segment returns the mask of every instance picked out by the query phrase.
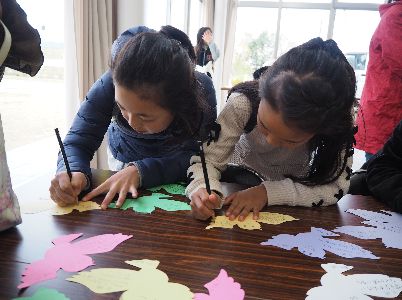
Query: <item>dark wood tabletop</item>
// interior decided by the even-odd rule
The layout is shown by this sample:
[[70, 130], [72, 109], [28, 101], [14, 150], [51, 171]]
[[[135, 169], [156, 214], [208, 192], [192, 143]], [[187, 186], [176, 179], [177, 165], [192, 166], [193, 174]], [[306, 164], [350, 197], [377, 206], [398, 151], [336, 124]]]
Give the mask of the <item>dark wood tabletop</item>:
[[[289, 251], [276, 247], [259, 245], [274, 235], [285, 233], [294, 234], [310, 231], [311, 227], [318, 227], [330, 230], [343, 225], [361, 225], [361, 218], [345, 212], [349, 208], [357, 208], [376, 211], [387, 208], [380, 202], [368, 197], [346, 195], [338, 204], [330, 207], [305, 208], [299, 207], [269, 207], [268, 211], [291, 215], [299, 220], [276, 225], [262, 224], [262, 230], [225, 229], [217, 228], [205, 230], [209, 222], [195, 220], [189, 211], [169, 212], [157, 209], [150, 214], [140, 214], [130, 210], [109, 209], [105, 211], [95, 210], [80, 213], [76, 211], [66, 215], [54, 216], [44, 213], [23, 215], [23, 223], [15, 228], [0, 233], [0, 299], [10, 299], [15, 297], [32, 295], [40, 287], [54, 288], [71, 299], [118, 299], [121, 293], [95, 294], [85, 286], [64, 280], [74, 274], [59, 270], [56, 279], [39, 283], [19, 292], [17, 287], [24, 269], [29, 263], [41, 259], [52, 245], [51, 241], [59, 236], [74, 233], [83, 233], [85, 237], [108, 233], [120, 233], [134, 235], [110, 252], [91, 256], [95, 261], [96, 265], [86, 269], [99, 268], [131, 268], [123, 261], [138, 259], [148, 259], [161, 261], [158, 268], [169, 276], [170, 281], [180, 283], [189, 287], [192, 292], [207, 292], [203, 285], [216, 277], [222, 268], [242, 286], [246, 295], [245, 299], [305, 299], [307, 290], [320, 285], [320, 279], [326, 273], [320, 266], [324, 263], [338, 263], [354, 266], [353, 270], [345, 274], [364, 273], [380, 273], [395, 277], [402, 278], [402, 250], [386, 248], [380, 240], [364, 240], [341, 234], [337, 239], [357, 244], [379, 256], [380, 260], [360, 259], [346, 259], [327, 252], [325, 259], [314, 258], [303, 255], [295, 249]], [[21, 195], [21, 201], [27, 201], [27, 197], [36, 197], [41, 193], [47, 194], [48, 182], [40, 179], [18, 190], [16, 195]]]

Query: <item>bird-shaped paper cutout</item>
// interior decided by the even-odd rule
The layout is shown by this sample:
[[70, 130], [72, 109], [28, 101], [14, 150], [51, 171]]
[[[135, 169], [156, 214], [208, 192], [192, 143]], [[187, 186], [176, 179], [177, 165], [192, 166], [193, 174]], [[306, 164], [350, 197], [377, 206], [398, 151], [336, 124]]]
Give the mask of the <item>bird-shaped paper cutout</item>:
[[321, 286], [312, 288], [308, 291], [306, 300], [320, 300], [324, 299], [329, 300], [338, 300], [345, 299], [364, 300], [373, 299], [369, 296], [388, 298], [393, 298], [398, 297], [402, 290], [402, 281], [400, 278], [392, 277], [382, 274], [363, 274], [343, 275], [342, 273], [353, 268], [353, 267], [340, 264], [329, 263], [321, 265], [327, 273], [322, 276], [321, 281]]
[[65, 295], [61, 293], [56, 290], [47, 288], [39, 288], [32, 296], [15, 298], [13, 300], [19, 299], [20, 300], [70, 300]]
[[89, 254], [93, 254], [109, 252], [122, 242], [132, 237], [132, 235], [114, 234], [105, 234], [96, 236], [81, 240], [74, 243], [70, 243], [74, 240], [80, 237], [83, 233], [76, 233], [78, 234], [73, 234], [62, 236], [52, 241], [55, 246], [46, 251], [45, 258], [34, 262], [27, 266], [21, 277], [22, 283], [17, 287], [21, 289], [46, 280], [56, 278], [56, 274], [59, 269], [62, 269], [67, 272], [77, 272], [95, 264]]
[[[153, 195], [147, 196], [142, 196], [136, 199], [126, 199], [122, 206], [119, 208], [123, 210], [132, 209], [137, 212], [142, 213], [150, 213], [154, 211], [157, 207], [164, 210], [168, 211], [191, 210], [191, 206], [184, 202], [173, 200], [168, 196], [164, 194], [156, 193], [151, 194]], [[108, 206], [111, 208], [116, 208], [115, 203], [112, 203]]]
[[68, 214], [76, 210], [80, 212], [91, 210], [101, 209], [100, 205], [93, 201], [80, 201], [76, 204], [63, 207], [57, 205], [56, 203], [49, 199], [41, 199], [41, 200], [29, 202], [25, 202], [21, 203], [21, 211], [26, 214], [33, 214], [48, 211], [53, 215], [63, 215]]
[[242, 222], [237, 219], [232, 221], [226, 216], [217, 216], [212, 219], [210, 225], [205, 228], [209, 229], [217, 227], [232, 229], [236, 225], [242, 229], [251, 230], [261, 230], [261, 223], [276, 225], [289, 221], [299, 220], [291, 216], [277, 213], [263, 212], [259, 212], [259, 218], [256, 220], [253, 219], [253, 213], [250, 213]]
[[209, 294], [199, 293], [194, 293], [194, 300], [243, 300], [245, 296], [245, 292], [244, 291], [239, 283], [235, 282], [233, 278], [228, 276], [227, 272], [223, 269], [221, 269], [219, 275], [214, 279], [210, 282], [204, 285], [208, 290]]
[[164, 190], [171, 194], [181, 195], [185, 196], [185, 190], [186, 186], [183, 184], [177, 183], [179, 184], [168, 184], [146, 189], [152, 192], [158, 192], [162, 190]]
[[296, 235], [282, 234], [274, 236], [265, 242], [262, 242], [261, 245], [269, 245], [279, 247], [290, 251], [292, 248], [297, 247], [299, 252], [311, 257], [315, 257], [323, 259], [325, 258], [325, 251], [347, 258], [360, 258], [379, 259], [373, 253], [357, 245], [343, 241], [326, 238], [324, 237], [334, 237], [339, 235], [321, 228], [316, 228], [312, 227], [310, 232], [300, 233]]
[[332, 231], [347, 234], [360, 239], [374, 239], [381, 238], [384, 245], [388, 248], [402, 249], [402, 215], [394, 212], [384, 211], [381, 213], [358, 209], [349, 209], [347, 212], [361, 217], [365, 219], [362, 223], [374, 227], [362, 226], [342, 226], [335, 229]]
[[67, 280], [85, 285], [94, 292], [102, 294], [116, 292], [124, 292], [119, 299], [124, 300], [138, 299], [145, 300], [193, 300], [193, 294], [188, 287], [178, 283], [170, 282], [168, 276], [162, 271], [158, 269], [159, 261], [143, 259], [145, 260], [137, 260], [127, 261], [125, 262], [140, 269], [139, 271], [130, 269], [110, 268], [105, 268], [93, 269], [89, 271], [80, 272], [67, 279]]

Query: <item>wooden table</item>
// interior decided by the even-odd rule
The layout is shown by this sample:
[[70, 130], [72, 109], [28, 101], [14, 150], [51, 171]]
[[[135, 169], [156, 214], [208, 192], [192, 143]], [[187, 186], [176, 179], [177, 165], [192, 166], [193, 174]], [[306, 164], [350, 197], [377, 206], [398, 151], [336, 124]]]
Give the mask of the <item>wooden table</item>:
[[[150, 214], [139, 214], [134, 212], [111, 209], [104, 211], [96, 210], [59, 216], [51, 216], [45, 213], [30, 215], [23, 215], [23, 223], [16, 228], [0, 233], [0, 299], [10, 299], [18, 295], [17, 286], [20, 282], [21, 274], [28, 263], [41, 259], [46, 251], [51, 247], [51, 240], [61, 235], [83, 232], [85, 237], [108, 233], [120, 233], [133, 235], [133, 237], [119, 245], [111, 252], [91, 256], [96, 261], [96, 266], [86, 269], [111, 267], [120, 268], [131, 268], [123, 261], [146, 258], [160, 261], [159, 269], [165, 272], [173, 282], [177, 282], [188, 286], [192, 292], [207, 292], [203, 285], [217, 276], [221, 268], [225, 269], [231, 277], [240, 283], [246, 294], [246, 299], [304, 299], [309, 289], [320, 285], [320, 278], [325, 272], [319, 265], [330, 262], [351, 265], [355, 268], [345, 274], [368, 273], [382, 273], [390, 276], [402, 278], [402, 250], [386, 249], [380, 240], [362, 240], [341, 234], [340, 239], [354, 243], [363, 247], [382, 258], [378, 260], [362, 259], [347, 259], [328, 253], [324, 260], [303, 255], [295, 249], [291, 251], [269, 246], [261, 246], [260, 243], [275, 235], [283, 233], [294, 234], [309, 231], [311, 227], [319, 227], [330, 230], [342, 225], [359, 225], [363, 219], [343, 211], [350, 208], [358, 208], [376, 211], [387, 208], [373, 198], [347, 195], [336, 206], [313, 208], [289, 207], [270, 207], [269, 211], [292, 215], [301, 220], [275, 225], [262, 224], [262, 230], [246, 231], [236, 227], [232, 230], [216, 228], [205, 231], [208, 222], [194, 220], [190, 212], [167, 212], [158, 209]], [[32, 295], [38, 287], [53, 288], [63, 293], [71, 299], [118, 299], [121, 293], [103, 294], [95, 294], [83, 285], [66, 281], [72, 274], [60, 270], [56, 279], [43, 282], [25, 289], [20, 295], [27, 296]], [[22, 198], [36, 196], [41, 193], [47, 194], [48, 179], [33, 183], [16, 192]]]

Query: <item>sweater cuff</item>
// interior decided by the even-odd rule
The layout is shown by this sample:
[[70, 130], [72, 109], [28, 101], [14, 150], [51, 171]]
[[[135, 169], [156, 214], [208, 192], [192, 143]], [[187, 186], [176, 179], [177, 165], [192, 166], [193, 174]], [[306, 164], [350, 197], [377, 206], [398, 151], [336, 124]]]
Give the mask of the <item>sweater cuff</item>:
[[292, 185], [290, 185], [284, 180], [280, 181], [265, 181], [261, 184], [263, 184], [267, 192], [268, 206], [277, 205], [283, 205], [294, 206], [296, 201], [295, 202], [295, 197], [296, 193]]

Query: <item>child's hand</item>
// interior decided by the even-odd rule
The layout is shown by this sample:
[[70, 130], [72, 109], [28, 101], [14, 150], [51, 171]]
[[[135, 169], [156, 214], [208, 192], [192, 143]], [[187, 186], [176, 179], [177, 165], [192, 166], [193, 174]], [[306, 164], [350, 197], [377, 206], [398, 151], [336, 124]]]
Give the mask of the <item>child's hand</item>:
[[212, 41], [213, 40], [213, 36], [211, 32], [207, 30], [203, 35], [202, 38], [203, 39], [205, 43], [209, 45]]
[[242, 191], [236, 192], [226, 197], [224, 204], [232, 203], [229, 208], [226, 212], [226, 216], [231, 220], [235, 220], [239, 215], [239, 221], [242, 221], [248, 216], [249, 212], [253, 211], [253, 218], [256, 220], [259, 216], [259, 211], [266, 205], [268, 200], [266, 190], [263, 185], [259, 185]]
[[201, 188], [192, 194], [191, 199], [190, 206], [191, 204], [192, 212], [193, 216], [197, 219], [204, 220], [208, 219], [210, 217], [214, 216], [214, 210], [221, 207], [222, 200], [220, 196], [213, 192], [210, 196], [205, 188]]
[[86, 177], [83, 173], [79, 172], [72, 172], [72, 177], [71, 182], [67, 172], [60, 172], [52, 179], [50, 188], [49, 189], [51, 199], [55, 202], [60, 206], [65, 206], [78, 203], [78, 196], [82, 190], [86, 187], [87, 183]]
[[101, 205], [101, 209], [107, 209], [108, 206], [112, 201], [114, 197], [117, 193], [119, 194], [118, 199], [116, 203], [116, 207], [120, 207], [124, 202], [126, 198], [127, 193], [130, 192], [134, 198], [138, 197], [137, 189], [139, 185], [139, 174], [137, 168], [134, 166], [129, 166], [120, 171], [116, 173], [100, 185], [85, 196], [82, 200], [85, 201], [89, 200], [103, 193], [107, 193]]

